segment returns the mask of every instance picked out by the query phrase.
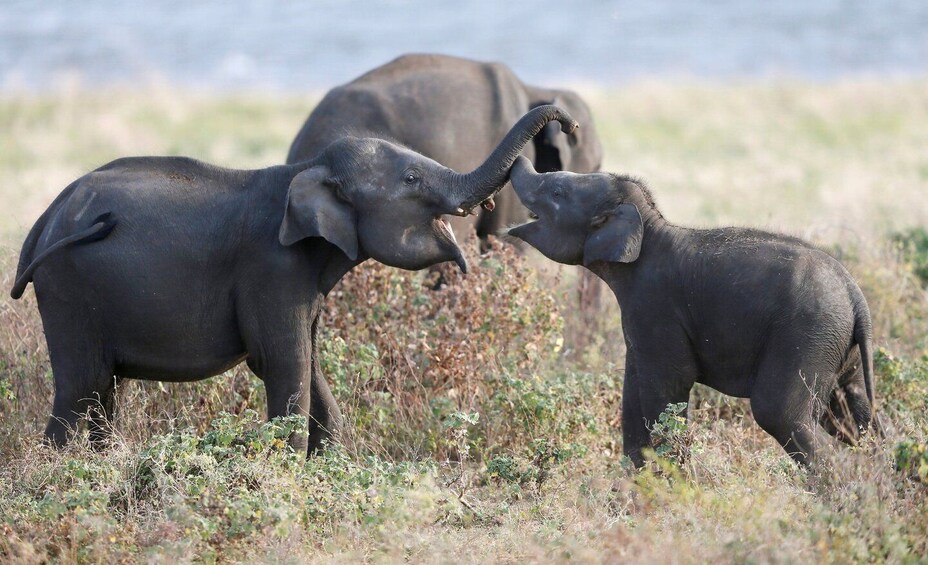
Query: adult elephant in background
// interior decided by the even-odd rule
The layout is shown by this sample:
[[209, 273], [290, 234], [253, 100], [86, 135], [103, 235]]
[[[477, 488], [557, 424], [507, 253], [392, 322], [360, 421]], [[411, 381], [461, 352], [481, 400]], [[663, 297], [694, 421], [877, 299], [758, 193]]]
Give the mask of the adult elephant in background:
[[[553, 122], [541, 130], [523, 152], [540, 172], [567, 170], [582, 173], [598, 171], [602, 161], [602, 149], [585, 102], [574, 92], [525, 85], [506, 65], [435, 54], [407, 54], [330, 91], [312, 112], [292, 143], [287, 160], [291, 164], [310, 159], [334, 140], [344, 135], [390, 139], [456, 170], [469, 170], [477, 166], [524, 113], [540, 105], [555, 104], [569, 113], [584, 126], [573, 136], [564, 136]], [[527, 212], [508, 185], [475, 216], [451, 220], [458, 237], [466, 237], [472, 228], [483, 239], [527, 218]]]
[[106, 436], [113, 414], [116, 381], [123, 378], [189, 382], [214, 376], [244, 361], [266, 386], [268, 418], [298, 413], [309, 418], [309, 436], [297, 433], [290, 442], [297, 448], [312, 450], [338, 430], [341, 416], [319, 366], [318, 320], [325, 296], [345, 273], [368, 258], [403, 269], [421, 269], [439, 262], [454, 261], [465, 271], [467, 266], [444, 215], [462, 215], [494, 195], [507, 181], [510, 166], [528, 142], [552, 119], [571, 132], [577, 123], [555, 106], [536, 108], [516, 124], [482, 165], [462, 175], [406, 148], [380, 139], [346, 137], [335, 140], [306, 162], [257, 170], [230, 170], [181, 157], [137, 157], [117, 160], [70, 183], [37, 221], [23, 244], [12, 297], [19, 298], [31, 280], [34, 286], [48, 346], [55, 384], [54, 406], [45, 433], [50, 444], [66, 444], [82, 413], [91, 412], [91, 438], [97, 442]]

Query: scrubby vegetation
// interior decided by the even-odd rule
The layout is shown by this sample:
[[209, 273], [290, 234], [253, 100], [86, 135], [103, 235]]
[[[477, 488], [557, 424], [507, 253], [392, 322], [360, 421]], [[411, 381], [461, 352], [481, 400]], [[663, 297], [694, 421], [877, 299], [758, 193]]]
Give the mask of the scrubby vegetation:
[[[604, 295], [601, 316], [578, 311], [575, 271], [517, 253], [498, 242], [482, 256], [469, 241], [470, 275], [446, 270], [447, 287], [432, 292], [433, 274], [404, 272], [370, 263], [348, 275], [332, 293], [324, 320], [323, 366], [348, 422], [343, 443], [308, 461], [285, 446], [290, 431], [306, 424], [297, 417], [265, 423], [262, 384], [241, 366], [222, 377], [191, 384], [127, 383], [120, 390], [116, 435], [106, 451], [94, 452], [84, 434], [61, 453], [38, 445], [51, 402], [51, 374], [34, 296], [0, 302], [0, 547], [0, 561], [28, 562], [393, 560], [467, 562], [545, 560], [680, 562], [919, 562], [928, 554], [928, 305], [924, 276], [928, 156], [923, 152], [928, 113], [923, 84], [850, 85], [699, 87], [644, 85], [613, 93], [591, 93], [611, 168], [646, 175], [668, 216], [683, 223], [769, 223], [813, 238], [845, 262], [868, 296], [876, 328], [878, 409], [885, 437], [871, 437], [855, 448], [837, 447], [815, 473], [799, 470], [753, 422], [748, 404], [699, 387], [690, 398], [688, 422], [679, 405], [669, 407], [654, 430], [654, 464], [634, 475], [621, 458], [620, 402], [623, 350], [615, 300]], [[0, 287], [10, 288], [19, 238], [39, 211], [73, 176], [126, 153], [182, 153], [234, 166], [261, 166], [279, 161], [310, 104], [295, 98], [193, 97], [172, 91], [169, 96], [117, 93], [69, 94], [38, 100], [16, 97], [0, 100], [0, 192], [11, 214], [1, 219], [6, 246]], [[840, 184], [854, 204], [835, 197]]]
[[899, 246], [903, 257], [910, 265], [913, 272], [921, 281], [924, 286], [928, 286], [928, 231], [922, 227], [917, 227], [893, 234], [892, 240]]

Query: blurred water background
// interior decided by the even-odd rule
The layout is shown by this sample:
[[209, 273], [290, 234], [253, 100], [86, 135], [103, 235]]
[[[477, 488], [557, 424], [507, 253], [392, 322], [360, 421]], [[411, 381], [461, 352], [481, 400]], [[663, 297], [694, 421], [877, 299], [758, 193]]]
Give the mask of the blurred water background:
[[530, 2], [439, 0], [417, 2], [405, 0], [318, 0], [310, 2], [254, 2], [171, 0], [136, 2], [124, 0], [4, 0], [0, 5], [0, 90], [41, 90], [74, 81], [85, 87], [163, 82], [204, 89], [323, 89], [345, 81], [404, 52], [438, 52], [506, 62], [528, 82], [565, 84], [579, 82], [613, 85], [644, 77], [667, 79], [728, 79], [787, 76], [821, 81], [852, 75], [903, 76], [924, 75], [928, 69], [928, 3], [923, 0], [868, 1], [862, 0], [780, 0], [773, 2], [714, 0], [702, 2], [651, 1], [539, 0]]

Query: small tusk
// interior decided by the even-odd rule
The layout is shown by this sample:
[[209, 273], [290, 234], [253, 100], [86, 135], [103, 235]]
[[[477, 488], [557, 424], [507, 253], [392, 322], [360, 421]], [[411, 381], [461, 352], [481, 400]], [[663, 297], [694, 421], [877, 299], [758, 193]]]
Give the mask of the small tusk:
[[456, 213], [461, 216], [465, 216], [466, 214], [464, 209], [460, 207], [459, 206], [456, 210]]

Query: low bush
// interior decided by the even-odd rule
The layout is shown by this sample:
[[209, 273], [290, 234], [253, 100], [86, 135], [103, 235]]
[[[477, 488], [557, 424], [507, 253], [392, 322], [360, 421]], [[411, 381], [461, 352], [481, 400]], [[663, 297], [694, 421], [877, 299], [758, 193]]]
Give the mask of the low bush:
[[928, 420], [925, 416], [928, 412], [928, 355], [912, 360], [897, 357], [888, 352], [885, 348], [879, 347], [875, 353], [874, 358], [876, 399], [878, 416], [898, 432], [905, 434], [919, 433], [928, 435]]
[[[40, 449], [13, 463], [20, 475], [0, 474], [0, 491], [7, 495], [0, 522], [22, 534], [0, 540], [0, 556], [44, 555], [63, 560], [106, 562], [139, 558], [152, 551], [173, 553], [210, 560], [248, 556], [256, 542], [263, 544], [269, 539], [323, 540], [349, 525], [370, 527], [381, 521], [397, 519], [391, 507], [407, 490], [418, 489], [420, 495], [439, 496], [434, 484], [435, 466], [428, 462], [389, 463], [372, 456], [354, 459], [336, 445], [317, 458], [305, 459], [305, 454], [293, 452], [286, 441], [292, 431], [306, 425], [302, 416], [263, 422], [256, 412], [248, 409], [241, 415], [223, 414], [211, 422], [205, 435], [190, 428], [153, 436], [138, 447], [115, 443], [107, 453], [96, 453], [80, 440], [63, 453]], [[142, 533], [126, 524], [146, 524]]]
[[446, 284], [433, 291], [435, 273], [406, 273], [377, 264], [369, 264], [348, 274], [334, 292], [325, 319], [323, 339], [323, 367], [337, 397], [342, 398], [352, 444], [358, 450], [381, 453], [400, 459], [427, 455], [437, 459], [458, 458], [457, 447], [444, 440], [443, 423], [454, 413], [480, 413], [480, 421], [469, 429], [469, 448], [478, 460], [490, 454], [508, 451], [529, 453], [533, 442], [541, 438], [565, 447], [585, 442], [585, 433], [596, 435], [608, 431], [606, 410], [613, 408], [617, 393], [614, 375], [596, 376], [557, 368], [563, 341], [563, 322], [552, 293], [511, 247], [492, 241], [486, 254], [478, 254], [475, 239], [465, 245], [471, 268], [467, 277], [448, 267], [440, 273]]
[[922, 227], [918, 227], [894, 233], [891, 238], [897, 246], [902, 257], [911, 270], [920, 280], [924, 286], [928, 286], [928, 230]]

